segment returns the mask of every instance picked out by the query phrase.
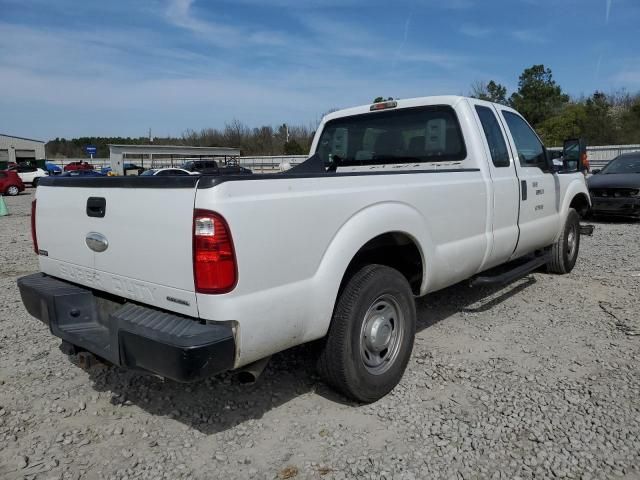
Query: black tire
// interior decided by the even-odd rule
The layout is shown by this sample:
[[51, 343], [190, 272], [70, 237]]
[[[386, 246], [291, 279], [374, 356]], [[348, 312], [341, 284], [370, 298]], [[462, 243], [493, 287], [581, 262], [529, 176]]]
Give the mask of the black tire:
[[[401, 379], [411, 355], [415, 334], [416, 316], [415, 301], [408, 281], [399, 271], [386, 266], [373, 264], [364, 267], [351, 277], [339, 295], [334, 311], [329, 331], [322, 345], [318, 361], [318, 371], [327, 383], [346, 396], [364, 403], [376, 401], [392, 390]], [[387, 338], [389, 343], [385, 353], [384, 345]]]
[[39, 180], [39, 178], [34, 178], [31, 185], [34, 188], [36, 188], [38, 184]]
[[5, 195], [10, 196], [17, 196], [19, 193], [19, 189], [18, 187], [14, 185], [10, 185], [10, 186], [6, 188]]
[[551, 259], [547, 265], [547, 270], [552, 273], [561, 274], [567, 274], [574, 268], [578, 255], [580, 243], [580, 219], [579, 215], [575, 209], [570, 208], [560, 236], [556, 242], [552, 246], [551, 255]]

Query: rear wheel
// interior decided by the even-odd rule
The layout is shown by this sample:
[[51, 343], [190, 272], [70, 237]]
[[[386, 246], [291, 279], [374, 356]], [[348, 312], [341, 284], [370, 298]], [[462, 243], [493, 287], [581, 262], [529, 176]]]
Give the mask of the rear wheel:
[[13, 184], [6, 189], [6, 194], [9, 196], [17, 196], [19, 193], [19, 188]]
[[32, 187], [35, 188], [37, 187], [39, 181], [39, 177], [38, 179], [37, 177], [33, 179], [32, 183]]
[[412, 291], [406, 278], [397, 270], [381, 265], [370, 265], [363, 268], [352, 276], [339, 296], [328, 334], [324, 342], [318, 362], [318, 370], [327, 383], [345, 395], [361, 402], [372, 402], [384, 396], [395, 387], [402, 377], [411, 354], [415, 334], [416, 312]]
[[565, 274], [571, 272], [575, 265], [578, 255], [580, 243], [580, 218], [575, 209], [570, 208], [561, 234], [557, 241], [552, 246], [551, 259], [547, 266], [549, 272], [560, 274]]

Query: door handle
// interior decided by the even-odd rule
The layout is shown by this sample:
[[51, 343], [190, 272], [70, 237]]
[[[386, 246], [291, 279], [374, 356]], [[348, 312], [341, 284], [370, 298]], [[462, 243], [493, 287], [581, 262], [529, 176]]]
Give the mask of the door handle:
[[527, 184], [526, 180], [522, 180], [521, 183], [522, 200], [525, 201], [527, 200]]
[[102, 197], [89, 197], [87, 201], [86, 208], [86, 212], [89, 217], [103, 218], [105, 216], [106, 208], [106, 199]]

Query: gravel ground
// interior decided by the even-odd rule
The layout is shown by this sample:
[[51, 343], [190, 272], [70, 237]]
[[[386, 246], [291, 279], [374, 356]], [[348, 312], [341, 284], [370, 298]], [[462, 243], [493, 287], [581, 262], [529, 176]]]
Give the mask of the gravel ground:
[[640, 223], [597, 223], [593, 238], [583, 238], [580, 259], [573, 273], [564, 277], [535, 273], [502, 289], [471, 289], [462, 284], [418, 300], [419, 330], [412, 359], [400, 385], [387, 397], [372, 405], [355, 405], [334, 393], [314, 375], [312, 350], [306, 346], [277, 355], [256, 385], [242, 385], [234, 375], [223, 375], [188, 386], [102, 366], [81, 369], [57, 349], [59, 343], [40, 322], [30, 317], [21, 305], [15, 279], [38, 269], [29, 234], [29, 210], [31, 191], [16, 198], [5, 198], [12, 216], [0, 217], [0, 366], [0, 478], [126, 479], [139, 478], [348, 478], [395, 479], [640, 478]]

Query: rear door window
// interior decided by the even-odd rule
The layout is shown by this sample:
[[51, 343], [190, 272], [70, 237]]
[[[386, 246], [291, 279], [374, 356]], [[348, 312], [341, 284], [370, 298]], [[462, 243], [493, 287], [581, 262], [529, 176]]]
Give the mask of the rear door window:
[[475, 107], [483, 128], [490, 152], [492, 161], [495, 167], [510, 167], [510, 162], [509, 155], [506, 143], [498, 121], [492, 109], [488, 107], [478, 105]]

